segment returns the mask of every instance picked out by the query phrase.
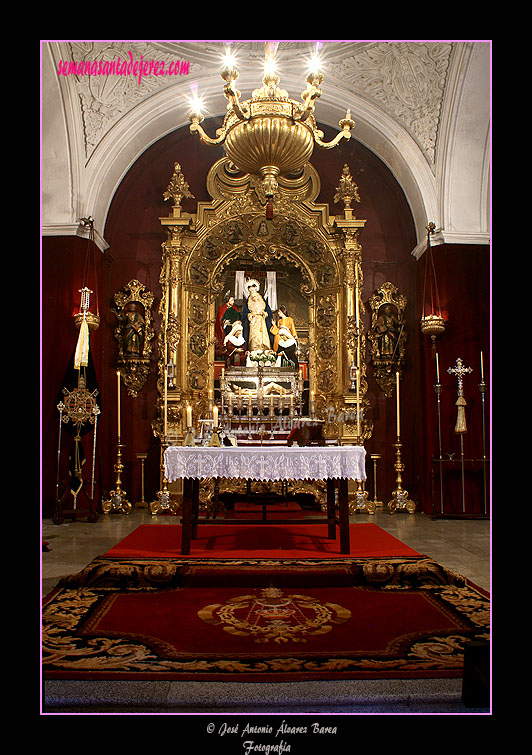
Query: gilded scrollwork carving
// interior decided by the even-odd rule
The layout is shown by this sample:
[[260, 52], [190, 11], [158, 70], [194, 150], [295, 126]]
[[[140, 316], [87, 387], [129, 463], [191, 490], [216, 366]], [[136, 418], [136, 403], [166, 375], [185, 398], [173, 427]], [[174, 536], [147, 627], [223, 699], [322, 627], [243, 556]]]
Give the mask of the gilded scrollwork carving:
[[386, 282], [377, 290], [369, 300], [372, 312], [370, 329], [368, 333], [368, 338], [371, 344], [371, 358], [375, 380], [387, 397], [393, 394], [397, 371], [402, 372], [406, 349], [407, 334], [404, 314], [406, 309], [407, 299], [391, 282]]
[[152, 314], [151, 310], [154, 299], [154, 295], [139, 280], [133, 279], [120, 290], [113, 295], [116, 308], [112, 310], [117, 318], [117, 324], [114, 333], [118, 346], [117, 365], [121, 373], [127, 392], [131, 397], [136, 398], [144, 386], [149, 373], [152, 348], [152, 340], [155, 334], [152, 325]]

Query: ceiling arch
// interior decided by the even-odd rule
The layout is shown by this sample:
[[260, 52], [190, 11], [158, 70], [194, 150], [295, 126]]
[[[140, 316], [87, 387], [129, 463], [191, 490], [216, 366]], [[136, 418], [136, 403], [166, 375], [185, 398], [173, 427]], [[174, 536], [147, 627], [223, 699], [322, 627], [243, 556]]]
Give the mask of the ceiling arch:
[[[489, 131], [490, 43], [333, 42], [324, 44], [325, 74], [321, 96], [316, 102], [316, 120], [335, 129], [348, 107], [356, 124], [351, 136], [376, 154], [390, 170], [404, 191], [415, 222], [418, 243], [413, 254], [423, 252], [426, 222], [433, 221], [439, 230], [435, 243], [451, 240], [457, 243], [489, 243]], [[224, 115], [227, 103], [219, 74], [222, 42], [201, 43], [194, 41], [179, 43], [81, 43], [51, 42], [43, 44], [43, 232], [48, 233], [74, 233], [80, 217], [92, 214], [97, 229], [103, 229], [112, 198], [125, 174], [145, 150], [169, 133], [188, 125], [189, 98], [196, 89], [205, 100], [205, 116]], [[187, 74], [159, 81], [147, 77], [138, 83], [129, 78], [59, 75], [59, 60], [109, 59], [119, 55], [139, 59], [180, 60], [189, 65]], [[282, 88], [295, 100], [304, 88], [304, 62], [310, 50], [309, 42], [279, 43], [278, 54]], [[245, 100], [260, 83], [263, 42], [235, 44], [241, 63], [237, 86]], [[105, 249], [105, 239], [99, 238], [99, 245]]]

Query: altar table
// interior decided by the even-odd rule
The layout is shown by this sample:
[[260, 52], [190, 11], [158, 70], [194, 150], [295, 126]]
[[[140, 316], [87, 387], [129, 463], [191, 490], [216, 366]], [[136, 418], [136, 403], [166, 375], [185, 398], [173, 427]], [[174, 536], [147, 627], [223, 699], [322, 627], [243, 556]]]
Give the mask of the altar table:
[[[169, 483], [183, 478], [183, 505], [181, 554], [189, 555], [192, 540], [197, 538], [197, 526], [204, 523], [212, 524], [212, 520], [199, 520], [199, 480], [222, 478], [269, 481], [286, 480], [327, 480], [327, 518], [305, 518], [304, 524], [328, 524], [328, 538], [336, 539], [336, 525], [340, 534], [340, 552], [347, 555], [350, 551], [348, 497], [348, 479], [366, 480], [365, 465], [366, 450], [361, 446], [323, 446], [291, 447], [283, 446], [253, 447], [195, 447], [169, 446], [164, 453], [165, 474]], [[257, 520], [227, 519], [216, 523], [239, 524], [256, 524], [265, 523]], [[267, 520], [268, 524], [286, 523], [286, 520]], [[335, 506], [335, 492], [338, 488], [338, 517]]]

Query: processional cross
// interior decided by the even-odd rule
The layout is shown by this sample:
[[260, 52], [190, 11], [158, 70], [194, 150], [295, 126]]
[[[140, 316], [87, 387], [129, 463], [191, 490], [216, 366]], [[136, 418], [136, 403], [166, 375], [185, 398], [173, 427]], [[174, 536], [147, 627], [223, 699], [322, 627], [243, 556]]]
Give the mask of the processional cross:
[[473, 372], [471, 367], [464, 367], [463, 362], [461, 358], [457, 358], [456, 362], [456, 366], [447, 370], [449, 374], [455, 374], [458, 380], [458, 398], [456, 404], [458, 411], [455, 429], [455, 433], [460, 434], [466, 433], [467, 429], [465, 415], [465, 410], [466, 402], [463, 393], [463, 379], [465, 374]]
[[463, 395], [463, 378], [465, 374], [472, 372], [472, 367], [463, 367], [463, 362], [461, 358], [457, 358], [456, 362], [456, 366], [447, 370], [449, 374], [456, 374], [458, 381], [458, 387], [459, 395]]

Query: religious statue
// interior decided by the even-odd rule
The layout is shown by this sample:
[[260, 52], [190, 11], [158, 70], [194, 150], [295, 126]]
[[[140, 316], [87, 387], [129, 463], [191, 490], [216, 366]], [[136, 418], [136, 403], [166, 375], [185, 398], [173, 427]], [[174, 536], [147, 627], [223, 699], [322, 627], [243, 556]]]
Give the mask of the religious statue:
[[281, 325], [276, 336], [277, 342], [277, 352], [279, 357], [281, 357], [281, 362], [280, 366], [290, 366], [299, 369], [299, 363], [297, 355], [297, 343], [296, 339], [288, 327]]
[[278, 352], [279, 336], [279, 329], [284, 326], [289, 332], [294, 339], [297, 339], [297, 334], [293, 318], [288, 315], [288, 309], [283, 305], [277, 309], [277, 324], [272, 326], [271, 332], [274, 334], [273, 351]]
[[227, 336], [224, 339], [224, 346], [226, 350], [226, 366], [241, 366], [245, 365], [246, 346], [246, 342], [242, 334], [243, 330], [242, 322], [240, 320], [236, 320]]
[[258, 281], [254, 279], [250, 279], [246, 283], [244, 288], [247, 295], [247, 299], [243, 309], [243, 335], [250, 352], [260, 351], [261, 352], [272, 350], [273, 340], [273, 336], [271, 330], [273, 323], [273, 317], [271, 309], [269, 305], [264, 299], [259, 292], [259, 285]]
[[145, 322], [135, 303], [129, 303], [122, 309], [112, 309], [118, 320], [118, 326], [114, 332], [119, 344], [119, 357], [132, 356], [141, 356], [143, 349], [145, 326]]
[[392, 357], [394, 353], [399, 333], [399, 325], [396, 310], [394, 306], [388, 304], [380, 308], [376, 322], [375, 329], [378, 339], [379, 353], [381, 358]]
[[241, 314], [234, 305], [234, 297], [227, 290], [222, 304], [218, 309], [216, 318], [215, 329], [216, 342], [218, 350], [223, 351], [226, 336], [230, 333], [235, 322], [241, 320]]
[[126, 320], [124, 326], [124, 337], [125, 351], [129, 354], [141, 356], [142, 355], [145, 324], [144, 319], [138, 310], [136, 304], [129, 304], [125, 311]]

